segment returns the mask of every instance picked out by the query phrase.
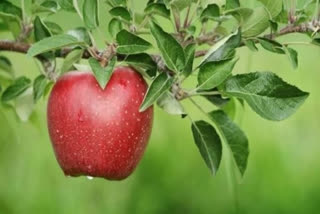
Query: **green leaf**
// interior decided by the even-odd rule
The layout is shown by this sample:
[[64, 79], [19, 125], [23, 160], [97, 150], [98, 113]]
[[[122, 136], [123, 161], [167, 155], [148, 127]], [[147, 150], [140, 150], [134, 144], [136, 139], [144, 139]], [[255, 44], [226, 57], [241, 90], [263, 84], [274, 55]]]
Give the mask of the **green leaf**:
[[45, 2], [41, 3], [41, 6], [49, 9], [53, 12], [57, 12], [59, 8], [59, 6], [57, 2], [56, 1], [52, 1], [48, 0], [49, 1], [43, 1]]
[[151, 56], [145, 53], [139, 53], [141, 54], [136, 54], [127, 56], [125, 60], [129, 65], [137, 66], [146, 69], [155, 70], [157, 69], [157, 65], [154, 61]]
[[221, 161], [222, 151], [222, 146], [220, 138], [213, 126], [212, 126], [208, 123], [204, 121], [197, 121], [192, 124], [192, 131], [194, 139], [195, 142], [200, 152], [200, 153], [206, 164], [211, 171], [211, 173], [215, 175], [219, 167]]
[[278, 27], [279, 27], [277, 22], [270, 20], [269, 21], [270, 27], [273, 33], [276, 33], [278, 31]]
[[275, 22], [276, 20], [280, 25], [280, 23], [284, 24], [288, 24], [289, 23], [288, 16], [288, 11], [286, 10], [282, 10], [282, 12], [275, 18]]
[[59, 6], [57, 2], [53, 1], [46, 1], [40, 4], [41, 5], [34, 4], [32, 8], [32, 12], [33, 14], [40, 13], [55, 13], [59, 10]]
[[206, 62], [217, 61], [225, 60], [231, 57], [229, 56], [232, 55], [237, 47], [241, 44], [241, 33], [239, 29], [238, 31], [221, 40], [214, 45], [204, 57], [201, 63], [200, 62], [200, 66]]
[[240, 3], [239, 0], [226, 0], [226, 3], [225, 10], [230, 10], [235, 9], [240, 7]]
[[45, 26], [47, 26], [47, 27], [53, 35], [61, 34], [63, 33], [63, 29], [57, 24], [53, 22], [44, 21]]
[[[35, 41], [39, 41], [46, 38], [50, 37], [52, 35], [48, 28], [47, 27], [39, 17], [37, 16], [34, 21], [34, 33]], [[43, 58], [42, 63], [43, 64], [48, 62], [51, 66], [51, 69], [55, 69], [55, 63], [54, 53], [52, 52], [47, 52], [45, 53], [44, 53], [40, 56]], [[50, 66], [46, 67], [49, 68], [49, 67]]]
[[72, 29], [67, 32], [67, 34], [72, 36], [78, 39], [78, 41], [83, 41], [90, 46], [92, 43], [89, 35], [86, 29], [87, 28], [82, 27], [79, 27]]
[[211, 103], [216, 106], [220, 108], [224, 106], [231, 101], [230, 100], [230, 99], [222, 97], [221, 95], [203, 95], [203, 97], [204, 97]]
[[82, 49], [74, 49], [73, 51], [68, 54], [64, 60], [63, 64], [61, 68], [61, 73], [62, 73], [69, 71], [72, 67], [73, 69], [73, 64], [79, 62], [82, 57], [84, 50]]
[[168, 10], [166, 6], [164, 5], [166, 4], [160, 3], [151, 3], [153, 4], [149, 4], [144, 11], [146, 14], [151, 15], [159, 15], [165, 18], [170, 19], [170, 10]]
[[22, 30], [21, 25], [21, 20], [14, 16], [9, 15], [5, 15], [0, 12], [0, 19], [1, 19], [6, 23], [6, 27], [12, 34], [15, 39], [17, 39], [21, 33]]
[[4, 71], [12, 74], [13, 73], [13, 69], [12, 64], [8, 58], [4, 56], [0, 56], [0, 70], [3, 70]]
[[[138, 70], [141, 74], [148, 77], [153, 78], [156, 76], [157, 72], [157, 65], [150, 55], [149, 55], [145, 53], [141, 53], [141, 54], [128, 55], [125, 59], [125, 62], [131, 66], [132, 66]], [[140, 70], [143, 69], [145, 70]]]
[[250, 8], [234, 8], [236, 9], [229, 10], [225, 12], [227, 16], [228, 15], [231, 15], [235, 17], [242, 26], [244, 22], [253, 14], [253, 10]]
[[220, 10], [218, 5], [214, 4], [209, 4], [203, 11], [200, 16], [201, 20], [212, 19], [214, 20], [215, 19], [220, 16]]
[[286, 52], [283, 49], [283, 45], [273, 40], [272, 40], [265, 38], [260, 38], [262, 37], [258, 38], [259, 41], [262, 47], [267, 50], [271, 52], [277, 53], [279, 54], [283, 54]]
[[117, 53], [124, 54], [134, 54], [143, 52], [147, 50], [153, 46], [147, 41], [131, 33], [126, 30], [122, 30], [117, 34], [116, 39], [118, 44], [117, 49]]
[[243, 74], [237, 75], [233, 77], [226, 81], [224, 90], [227, 95], [234, 96], [245, 100], [254, 111], [262, 117], [269, 120], [278, 121], [284, 120], [296, 112], [297, 110], [304, 102], [309, 95], [309, 93], [304, 92], [299, 89], [298, 88], [287, 83], [273, 73], [271, 72], [254, 72], [256, 73]]
[[184, 52], [185, 50], [186, 61], [186, 65], [182, 73], [185, 77], [187, 77], [192, 73], [193, 69], [193, 65], [195, 56], [196, 46], [195, 44], [190, 44], [185, 48]]
[[107, 84], [110, 79], [114, 69], [117, 59], [116, 57], [113, 57], [105, 68], [100, 65], [99, 61], [98, 61], [94, 58], [90, 58], [88, 61], [91, 67], [96, 79], [103, 90], [106, 88]]
[[131, 15], [128, 10], [124, 7], [116, 7], [112, 8], [109, 12], [112, 16], [115, 16], [123, 19], [127, 21], [131, 21], [132, 19]]
[[283, 1], [281, 0], [257, 0], [259, 1], [266, 7], [269, 12], [271, 16], [271, 18], [273, 18], [279, 15], [281, 12], [283, 8]]
[[0, 4], [0, 17], [6, 25], [7, 27], [11, 32], [15, 38], [18, 38], [20, 34], [22, 29], [22, 25], [21, 21], [22, 17], [22, 13], [21, 9], [17, 7], [11, 3], [7, 1], [1, 1]]
[[57, 0], [57, 1], [61, 7], [63, 9], [67, 11], [74, 12], [75, 12], [75, 9], [73, 5], [73, 0]]
[[148, 76], [149, 77], [153, 79], [157, 74], [157, 70], [155, 69], [147, 69], [145, 72]]
[[256, 7], [252, 15], [247, 19], [243, 25], [242, 29], [242, 33], [243, 37], [253, 37], [258, 35], [264, 32], [269, 26], [269, 14], [265, 7], [258, 7], [257, 9]]
[[123, 29], [121, 21], [116, 18], [113, 18], [109, 23], [108, 28], [109, 32], [113, 38], [116, 38], [116, 35]]
[[153, 103], [157, 101], [159, 97], [161, 97], [164, 93], [170, 89], [173, 83], [174, 79], [167, 74], [168, 73], [162, 72], [154, 79], [150, 86], [140, 107], [139, 111], [142, 112], [149, 108], [149, 107], [153, 105]]
[[297, 51], [291, 48], [284, 46], [284, 48], [285, 52], [289, 59], [294, 69], [297, 69], [298, 67], [298, 55]]
[[54, 85], [54, 83], [52, 82], [48, 82], [45, 88], [43, 95], [44, 98], [47, 97], [51, 90]]
[[245, 44], [251, 51], [256, 52], [258, 51], [258, 48], [257, 48], [254, 40], [245, 40], [244, 42]]
[[158, 106], [164, 110], [166, 112], [173, 115], [184, 115], [186, 114], [183, 107], [179, 101], [175, 98], [173, 94], [169, 92], [165, 92], [158, 100], [157, 102]]
[[195, 27], [197, 26], [192, 25], [188, 27], [187, 30], [188, 34], [194, 36], [195, 33], [197, 28]]
[[47, 80], [45, 76], [44, 75], [40, 75], [34, 80], [33, 87], [33, 98], [34, 102], [36, 102], [41, 98], [44, 93], [45, 89], [47, 85]]
[[97, 28], [99, 25], [99, 1], [97, 0], [84, 0], [83, 7], [83, 19], [85, 24], [87, 28], [91, 30]]
[[183, 48], [182, 47], [176, 40], [173, 36], [166, 32], [158, 25], [153, 22], [150, 22], [150, 24], [151, 32], [157, 43], [159, 49], [168, 68], [174, 71], [179, 72], [183, 71], [185, 67], [185, 63], [186, 61]]
[[37, 16], [34, 21], [34, 31], [35, 41], [39, 41], [43, 39], [51, 36], [51, 34], [47, 27], [39, 17]]
[[84, 41], [80, 41], [76, 38], [70, 35], [57, 35], [55, 36], [49, 37], [42, 40], [32, 45], [30, 49], [28, 51], [27, 55], [31, 56], [35, 56], [39, 54], [54, 50], [60, 49], [64, 47], [69, 46], [78, 45], [85, 46], [85, 45]]
[[227, 144], [233, 155], [233, 157], [238, 168], [242, 175], [243, 175], [246, 169], [249, 152], [248, 140], [245, 134], [222, 110], [216, 110], [218, 111], [213, 111], [208, 114], [210, 118], [215, 124], [221, 137], [226, 144]]
[[8, 14], [19, 17], [21, 20], [22, 18], [22, 11], [21, 9], [10, 2], [5, 0], [2, 0], [0, 3], [0, 13]]
[[312, 44], [320, 46], [320, 38], [314, 38], [311, 43]]
[[207, 90], [212, 89], [218, 86], [226, 80], [232, 73], [232, 71], [237, 61], [238, 60], [226, 60], [224, 61], [214, 62], [209, 62], [201, 66], [200, 69], [198, 76], [198, 85], [197, 89], [200, 90]]
[[[3, 20], [0, 20], [0, 32], [3, 32], [10, 31], [10, 30], [7, 25], [6, 22], [5, 24]], [[1, 19], [1, 14], [0, 17]]]
[[14, 99], [23, 93], [23, 92], [28, 89], [31, 83], [31, 80], [25, 77], [20, 77], [16, 79], [13, 84], [10, 85], [3, 93], [1, 98], [2, 102], [7, 102], [13, 99]]

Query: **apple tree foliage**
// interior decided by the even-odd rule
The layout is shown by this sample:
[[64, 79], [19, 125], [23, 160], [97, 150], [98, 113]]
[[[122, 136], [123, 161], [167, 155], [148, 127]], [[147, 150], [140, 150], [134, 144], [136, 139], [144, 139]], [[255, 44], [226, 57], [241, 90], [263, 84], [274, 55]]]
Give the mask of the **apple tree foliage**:
[[[40, 66], [40, 74], [33, 80], [25, 76], [15, 76], [10, 59], [0, 54], [1, 83], [0, 92], [2, 105], [13, 107], [21, 119], [26, 121], [37, 101], [48, 94], [51, 87], [60, 75], [71, 70], [92, 70], [100, 86], [103, 90], [107, 85], [115, 66], [120, 65], [132, 66], [149, 81], [150, 85], [140, 109], [142, 111], [155, 104], [170, 114], [190, 118], [191, 128], [195, 143], [206, 164], [213, 174], [219, 169], [223, 149], [230, 153], [236, 167], [242, 175], [245, 173], [249, 152], [248, 138], [243, 130], [237, 125], [235, 116], [238, 109], [247, 105], [260, 116], [270, 121], [281, 121], [293, 115], [310, 94], [287, 82], [276, 74], [269, 71], [260, 71], [237, 74], [234, 70], [240, 57], [237, 53], [238, 48], [247, 48], [254, 52], [265, 50], [287, 58], [295, 70], [298, 66], [298, 52], [292, 48], [292, 42], [280, 43], [276, 38], [292, 33], [302, 33], [308, 36], [309, 40], [306, 44], [320, 45], [319, 31], [320, 27], [319, 4], [318, 0], [303, 0], [299, 1], [279, 0], [149, 0], [143, 10], [134, 10], [136, 0], [39, 0], [23, 1], [19, 4], [3, 0], [0, 3], [0, 32], [11, 32], [12, 36], [11, 40], [0, 40], [0, 51], [13, 51], [25, 53], [30, 59], [34, 58]], [[49, 18], [59, 13], [67, 19], [72, 14], [77, 15], [82, 24], [65, 30]], [[182, 106], [185, 99], [193, 103], [205, 116], [206, 120], [194, 120]], [[214, 111], [206, 112], [194, 98], [196, 95], [212, 103]], [[194, 81], [192, 89], [185, 89], [184, 82], [191, 77]], [[103, 36], [104, 45], [97, 45], [94, 35]], [[108, 19], [108, 27], [99, 26], [103, 19]]]

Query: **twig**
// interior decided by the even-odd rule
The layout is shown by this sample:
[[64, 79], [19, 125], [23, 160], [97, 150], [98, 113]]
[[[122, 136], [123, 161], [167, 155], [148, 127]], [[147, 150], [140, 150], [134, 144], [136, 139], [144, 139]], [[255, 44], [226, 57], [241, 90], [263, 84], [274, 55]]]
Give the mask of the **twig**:
[[298, 32], [303, 33], [311, 31], [313, 31], [313, 27], [316, 27], [309, 23], [302, 23], [302, 24], [295, 26], [289, 25], [284, 28], [278, 32], [275, 36], [280, 36], [292, 33], [296, 33]]
[[195, 57], [198, 58], [206, 55], [208, 51], [206, 50], [201, 50], [203, 51], [198, 51], [195, 53]]
[[186, 28], [190, 27], [188, 26], [189, 20], [189, 18], [191, 7], [190, 5], [187, 10], [187, 12], [184, 23], [183, 27]]
[[180, 31], [181, 26], [180, 19], [180, 14], [174, 6], [172, 8], [175, 24], [175, 25], [177, 33], [181, 32]]
[[25, 43], [20, 42], [16, 42], [12, 41], [11, 41], [4, 40], [0, 41], [0, 50], [5, 51], [10, 51], [22, 53], [27, 53], [27, 52], [30, 47], [30, 45]]

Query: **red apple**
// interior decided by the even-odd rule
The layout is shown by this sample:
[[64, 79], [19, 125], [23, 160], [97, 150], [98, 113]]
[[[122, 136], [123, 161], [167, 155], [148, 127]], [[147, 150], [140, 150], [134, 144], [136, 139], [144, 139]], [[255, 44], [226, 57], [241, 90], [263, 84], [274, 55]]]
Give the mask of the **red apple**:
[[120, 180], [129, 176], [134, 170], [142, 157], [148, 142], [151, 133], [153, 117], [153, 108], [151, 107], [143, 112], [139, 112], [139, 107], [142, 102], [147, 89], [147, 85], [141, 75], [131, 68], [127, 67], [116, 68], [105, 90], [101, 89], [95, 78], [91, 72], [70, 72], [62, 76], [54, 86], [49, 99], [47, 112], [48, 126], [50, 136], [56, 157], [65, 175], [72, 176], [79, 176], [83, 175], [95, 177], [101, 177], [112, 180]]

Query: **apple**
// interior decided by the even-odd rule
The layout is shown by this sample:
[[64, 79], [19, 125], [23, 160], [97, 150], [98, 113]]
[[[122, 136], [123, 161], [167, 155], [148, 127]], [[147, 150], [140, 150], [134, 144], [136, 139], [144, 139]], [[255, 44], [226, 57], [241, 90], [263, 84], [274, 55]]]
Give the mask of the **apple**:
[[92, 177], [100, 177], [112, 180], [121, 180], [127, 177], [133, 172], [143, 155], [146, 147], [148, 143], [151, 132], [153, 120], [153, 106], [143, 112], [139, 112], [139, 108], [142, 102], [147, 89], [147, 84], [140, 74], [130, 67], [118, 67], [115, 70], [105, 89], [102, 89], [91, 72], [72, 71], [65, 74], [57, 81], [53, 88], [49, 98], [47, 110], [48, 130], [58, 163], [67, 176], [79, 176], [84, 175]]

